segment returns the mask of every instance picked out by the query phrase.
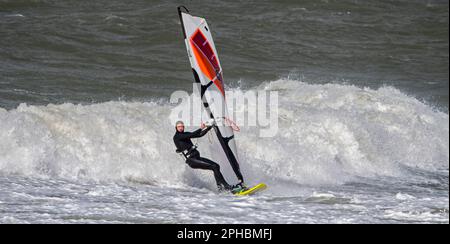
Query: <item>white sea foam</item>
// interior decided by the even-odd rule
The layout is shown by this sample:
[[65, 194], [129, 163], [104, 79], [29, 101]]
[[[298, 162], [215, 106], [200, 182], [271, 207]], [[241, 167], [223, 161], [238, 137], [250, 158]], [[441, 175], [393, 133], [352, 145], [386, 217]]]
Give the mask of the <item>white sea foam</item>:
[[[279, 132], [272, 138], [258, 138], [257, 127], [243, 127], [236, 137], [244, 176], [252, 182], [263, 181], [271, 183], [285, 181], [297, 184], [340, 184], [351, 180], [356, 176], [370, 177], [383, 176], [403, 176], [402, 165], [426, 170], [449, 169], [449, 118], [447, 114], [437, 111], [391, 87], [386, 87], [376, 90], [336, 84], [316, 85], [282, 79], [259, 86], [257, 90], [277, 90], [279, 94]], [[169, 120], [170, 111], [175, 105], [150, 102], [109, 102], [100, 104], [84, 105], [67, 104], [40, 106], [31, 106], [23, 104], [12, 110], [0, 110], [0, 171], [4, 174], [17, 174], [43, 177], [56, 176], [69, 179], [110, 180], [126, 180], [152, 184], [169, 184], [174, 185], [182, 183], [206, 187], [213, 186], [209, 173], [188, 171], [180, 157], [175, 153], [172, 138], [174, 129]], [[210, 155], [207, 136], [198, 140], [203, 155]], [[236, 112], [246, 112], [237, 105]], [[199, 179], [207, 176], [207, 181]]]

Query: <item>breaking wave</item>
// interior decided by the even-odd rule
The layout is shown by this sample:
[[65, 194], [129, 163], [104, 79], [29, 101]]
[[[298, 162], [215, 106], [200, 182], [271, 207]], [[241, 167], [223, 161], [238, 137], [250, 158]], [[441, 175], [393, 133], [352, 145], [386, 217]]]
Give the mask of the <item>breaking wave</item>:
[[[266, 83], [253, 89], [279, 91], [279, 106], [278, 133], [272, 138], [259, 138], [258, 128], [241, 126], [241, 132], [236, 135], [239, 156], [243, 173], [250, 183], [261, 181], [284, 184], [340, 184], [353, 180], [357, 177], [375, 177], [379, 176], [408, 177], [405, 167], [428, 171], [449, 170], [449, 116], [391, 87], [383, 87], [376, 90], [348, 85], [331, 84], [319, 85], [284, 79]], [[171, 184], [206, 185], [213, 181], [211, 174], [190, 170], [175, 152], [172, 138], [174, 129], [169, 117], [175, 105], [161, 102], [125, 102], [116, 101], [89, 105], [79, 105], [67, 103], [58, 105], [34, 106], [23, 104], [12, 110], [0, 109], [0, 171], [2, 175], [16, 174], [34, 177], [59, 177], [73, 180], [132, 181], [153, 184]], [[198, 140], [202, 153], [210, 154], [207, 137]], [[206, 183], [198, 175], [207, 177]], [[246, 92], [236, 88], [235, 92]]]

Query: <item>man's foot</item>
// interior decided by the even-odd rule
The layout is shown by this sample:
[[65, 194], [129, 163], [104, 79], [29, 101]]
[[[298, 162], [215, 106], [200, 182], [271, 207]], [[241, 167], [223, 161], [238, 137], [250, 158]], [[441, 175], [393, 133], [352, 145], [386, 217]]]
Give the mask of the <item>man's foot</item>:
[[239, 183], [239, 184], [231, 186], [231, 192], [234, 194], [238, 193], [247, 189], [248, 188], [244, 186], [243, 183]]

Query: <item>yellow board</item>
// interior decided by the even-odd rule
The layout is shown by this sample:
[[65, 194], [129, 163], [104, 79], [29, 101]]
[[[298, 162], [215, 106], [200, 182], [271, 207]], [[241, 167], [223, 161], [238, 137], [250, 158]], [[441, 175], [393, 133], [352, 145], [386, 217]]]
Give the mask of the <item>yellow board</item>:
[[267, 184], [266, 186], [263, 182], [252, 187], [250, 187], [244, 190], [234, 194], [235, 195], [242, 196], [247, 195], [251, 195], [255, 193], [263, 190], [267, 188]]

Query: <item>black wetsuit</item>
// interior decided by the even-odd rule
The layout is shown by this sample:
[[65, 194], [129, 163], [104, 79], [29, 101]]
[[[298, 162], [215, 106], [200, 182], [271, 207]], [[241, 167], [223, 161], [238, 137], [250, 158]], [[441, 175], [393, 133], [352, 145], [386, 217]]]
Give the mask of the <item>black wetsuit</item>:
[[216, 163], [206, 158], [200, 157], [200, 153], [195, 149], [193, 144], [191, 140], [193, 138], [198, 138], [203, 136], [213, 127], [209, 127], [203, 130], [199, 129], [193, 132], [179, 132], [177, 131], [173, 138], [175, 144], [178, 152], [183, 152], [186, 158], [186, 162], [191, 168], [198, 169], [212, 170], [219, 190], [228, 190], [232, 188], [226, 181], [220, 171], [220, 166]]

